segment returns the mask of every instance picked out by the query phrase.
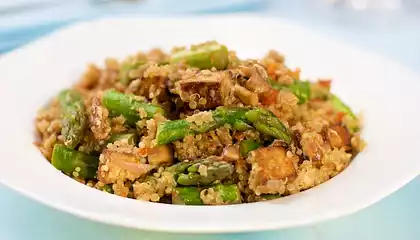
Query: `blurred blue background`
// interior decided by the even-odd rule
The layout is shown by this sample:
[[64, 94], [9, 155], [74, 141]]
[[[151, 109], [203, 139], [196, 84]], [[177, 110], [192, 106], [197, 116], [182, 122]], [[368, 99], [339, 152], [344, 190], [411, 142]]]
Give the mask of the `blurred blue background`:
[[[414, 71], [420, 72], [420, 0], [414, 0], [235, 0], [78, 0], [0, 0], [0, 55], [64, 26], [75, 22], [110, 16], [142, 16], [146, 15], [165, 16], [219, 14], [254, 14], [291, 20], [339, 40], [396, 60]], [[0, 239], [101, 239], [280, 239], [322, 239], [333, 240], [373, 239], [390, 240], [398, 239], [411, 240], [420, 239], [420, 178], [417, 178], [402, 189], [378, 203], [353, 215], [323, 223], [299, 228], [257, 233], [253, 233], [197, 236], [165, 234], [132, 230], [109, 226], [77, 218], [54, 210], [25, 198], [0, 185]]]
[[416, 69], [420, 69], [420, 61], [414, 57], [420, 55], [419, 41], [420, 37], [420, 0], [296, 0], [292, 1], [284, 0], [145, 0], [0, 0], [0, 53], [5, 52], [24, 44], [53, 30], [73, 22], [108, 16], [171, 15], [189, 15], [247, 13], [290, 19], [345, 41], [362, 46], [389, 56], [403, 62], [408, 66]]

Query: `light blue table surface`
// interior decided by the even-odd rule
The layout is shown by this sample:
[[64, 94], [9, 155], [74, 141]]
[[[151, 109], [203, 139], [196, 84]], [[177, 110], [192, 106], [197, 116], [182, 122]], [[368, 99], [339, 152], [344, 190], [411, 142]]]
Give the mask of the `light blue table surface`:
[[[170, 1], [156, 0], [147, 7], [127, 11], [119, 7], [105, 7], [100, 11], [80, 0], [69, 1], [73, 5], [65, 5], [46, 3], [41, 7], [32, 7], [31, 11], [12, 12], [10, 6], [11, 0], [0, 0], [0, 53], [5, 52], [45, 34], [59, 27], [75, 21], [109, 15], [145, 13], [150, 14], [196, 14], [246, 12], [278, 17], [296, 21], [309, 28], [313, 28], [331, 37], [369, 50], [393, 59], [420, 73], [420, 1], [404, 1], [403, 10], [395, 12], [391, 11], [379, 12], [371, 11], [358, 13], [342, 7], [333, 8], [317, 3], [322, 1], [308, 0], [282, 1], [257, 0], [249, 1], [198, 1], [186, 0], [172, 1], [172, 5], [165, 3]], [[0, 239], [40, 239], [44, 240], [61, 239], [99, 239], [103, 240], [112, 239], [258, 239], [294, 239], [310, 240], [314, 239], [337, 240], [362, 240], [369, 239], [392, 240], [396, 239], [409, 240], [420, 240], [420, 176], [400, 190], [376, 204], [352, 215], [311, 226], [275, 231], [255, 233], [213, 235], [180, 235], [140, 231], [111, 226], [80, 219], [39, 204], [0, 185]], [[57, 2], [61, 0], [17, 0], [21, 3], [26, 1], [41, 2]], [[189, 3], [190, 8], [180, 7], [180, 3]]]
[[420, 179], [416, 179], [402, 189], [378, 203], [353, 215], [306, 227], [258, 233], [211, 235], [200, 236], [196, 235], [184, 235], [139, 231], [110, 226], [78, 218], [68, 214], [60, 212], [39, 204], [19, 195], [4, 187], [0, 187], [1, 204], [0, 209], [1, 214], [0, 221], [0, 239], [4, 239], [69, 240], [109, 240], [113, 239], [124, 240], [144, 239], [151, 240], [169, 239], [186, 240], [207, 240], [222, 239], [245, 240], [253, 239], [272, 240], [380, 240], [418, 240], [420, 235], [420, 206], [419, 202], [420, 196]]

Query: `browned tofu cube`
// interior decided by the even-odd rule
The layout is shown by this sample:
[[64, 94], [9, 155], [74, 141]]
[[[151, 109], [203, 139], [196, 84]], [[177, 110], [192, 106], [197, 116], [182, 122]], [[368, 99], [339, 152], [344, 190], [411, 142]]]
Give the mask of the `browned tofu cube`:
[[351, 144], [351, 138], [349, 130], [344, 126], [340, 125], [335, 125], [331, 127], [330, 128], [328, 132], [328, 139], [332, 148], [343, 148], [341, 147], [349, 148]]
[[299, 160], [296, 155], [286, 151], [283, 147], [277, 146], [272, 146], [270, 147], [260, 148], [251, 152], [247, 162], [252, 163], [252, 168], [249, 180], [250, 189], [254, 191], [258, 195], [266, 193], [274, 194], [275, 193], [283, 193], [285, 184], [288, 181], [293, 180], [296, 176], [296, 171], [294, 162]]
[[171, 165], [173, 162], [173, 153], [171, 148], [167, 145], [161, 145], [153, 148], [148, 151], [148, 160], [149, 164], [159, 166], [164, 166]]
[[222, 104], [221, 93], [220, 89], [221, 83], [220, 76], [216, 73], [210, 72], [209, 76], [198, 75], [193, 78], [179, 81], [179, 94], [181, 98], [184, 102], [188, 102], [190, 107], [193, 109], [209, 109], [214, 108]]

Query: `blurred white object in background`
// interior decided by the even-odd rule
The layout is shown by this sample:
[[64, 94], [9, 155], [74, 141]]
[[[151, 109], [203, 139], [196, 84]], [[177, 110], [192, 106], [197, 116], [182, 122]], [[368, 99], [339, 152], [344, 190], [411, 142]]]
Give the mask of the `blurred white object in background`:
[[346, 6], [360, 11], [368, 9], [382, 9], [393, 10], [397, 10], [402, 7], [401, 6], [401, 0], [326, 0], [329, 2], [335, 4], [343, 4]]
[[21, 8], [29, 8], [42, 5], [43, 5], [54, 2], [52, 1], [54, 0], [0, 0], [0, 10], [1, 12], [13, 10]]

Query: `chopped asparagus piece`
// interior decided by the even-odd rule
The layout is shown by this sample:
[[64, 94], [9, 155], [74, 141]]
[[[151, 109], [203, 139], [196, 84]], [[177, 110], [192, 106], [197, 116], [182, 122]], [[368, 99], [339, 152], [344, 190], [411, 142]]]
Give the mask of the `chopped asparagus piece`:
[[226, 162], [208, 158], [190, 162], [182, 162], [172, 166], [166, 169], [166, 171], [174, 172], [177, 183], [184, 186], [209, 185], [229, 178], [234, 172], [234, 168], [232, 164]]
[[117, 91], [113, 90], [108, 90], [103, 93], [102, 101], [103, 105], [115, 115], [123, 115], [125, 118], [128, 124], [133, 125], [140, 120], [140, 111], [144, 111], [148, 118], [152, 118], [155, 114], [159, 114], [163, 115], [165, 114], [164, 110], [160, 107], [156, 105], [136, 100], [134, 95], [121, 93]]
[[178, 163], [166, 168], [166, 171], [174, 173], [176, 175], [177, 175], [184, 172], [189, 167], [194, 163], [192, 162], [180, 162]]
[[[172, 204], [189, 205], [202, 205], [204, 204], [200, 196], [201, 191], [205, 188], [191, 187], [178, 187], [173, 191], [172, 196]], [[224, 204], [230, 204], [241, 203], [241, 195], [238, 187], [234, 184], [226, 185], [222, 184], [218, 184], [211, 188], [218, 194], [219, 194]]]
[[351, 108], [347, 105], [339, 98], [336, 95], [332, 94], [331, 93], [330, 99], [331, 103], [336, 111], [338, 112], [342, 112], [346, 114], [352, 118], [355, 119], [356, 117], [354, 113], [352, 112]]
[[203, 203], [200, 197], [200, 189], [196, 187], [177, 187], [172, 193], [172, 204], [185, 205], [203, 205]]
[[215, 43], [209, 43], [186, 50], [179, 51], [175, 53], [171, 56], [170, 62], [173, 63], [184, 62], [189, 65], [195, 67], [202, 69], [210, 69], [214, 67], [219, 70], [222, 70], [226, 68], [228, 64], [228, 50], [226, 46]]
[[178, 120], [162, 122], [159, 124], [157, 132], [157, 144], [166, 144], [183, 138], [189, 134], [195, 134], [204, 133], [226, 124], [229, 124], [234, 130], [243, 131], [251, 128], [248, 122], [252, 124], [257, 130], [265, 134], [281, 139], [289, 144], [291, 139], [287, 130], [279, 119], [271, 112], [265, 109], [257, 108], [251, 110], [247, 108], [234, 108], [220, 107], [213, 111], [212, 110], [213, 121], [208, 122], [201, 125], [197, 126], [185, 120]]
[[167, 121], [159, 123], [157, 131], [157, 135], [156, 137], [158, 146], [159, 145], [161, 145], [170, 143], [177, 140], [182, 139], [186, 136], [190, 134], [191, 130], [191, 124], [185, 120], [175, 120], [173, 121]]
[[277, 90], [290, 90], [299, 100], [299, 104], [302, 104], [306, 102], [310, 99], [311, 95], [310, 83], [309, 81], [305, 81], [295, 80], [292, 84], [288, 85], [278, 83], [271, 79], [267, 79], [272, 88], [276, 89]]
[[253, 140], [244, 140], [240, 142], [240, 146], [239, 147], [241, 156], [243, 157], [245, 156], [250, 152], [262, 146], [262, 144]]
[[73, 149], [80, 143], [84, 136], [83, 134], [87, 124], [86, 116], [84, 110], [84, 101], [81, 95], [77, 91], [73, 90], [64, 90], [58, 94], [58, 98], [62, 111], [62, 122], [63, 126], [61, 132], [64, 139], [64, 144], [68, 147]]
[[308, 81], [297, 81], [295, 80], [293, 84], [289, 86], [288, 87], [299, 100], [299, 104], [301, 104], [305, 103], [309, 100], [311, 95], [310, 86], [310, 82]]
[[244, 131], [253, 127], [246, 123], [245, 113], [249, 110], [245, 108], [234, 108], [220, 107], [213, 111], [212, 110], [213, 121], [208, 122], [198, 126], [185, 120], [178, 120], [162, 122], [158, 125], [157, 136], [156, 138], [159, 145], [163, 144], [167, 144], [177, 140], [182, 139], [186, 136], [190, 134], [195, 134], [204, 133], [212, 130], [223, 125], [228, 124], [234, 129], [240, 131]]
[[57, 143], [54, 147], [51, 162], [54, 167], [60, 170], [69, 175], [75, 176], [75, 172], [79, 176], [80, 176], [86, 179], [95, 179], [99, 161], [98, 157], [88, 155], [82, 152], [77, 151], [66, 147], [66, 146]]
[[[228, 163], [224, 162], [220, 162], [220, 165], [211, 163], [196, 163], [187, 169], [188, 173], [180, 173], [177, 179], [178, 184], [186, 186], [199, 185], [209, 185], [214, 183], [217, 181], [221, 181], [226, 179], [230, 177], [234, 170], [232, 165]], [[204, 170], [199, 169], [202, 165]]]
[[291, 142], [291, 138], [288, 131], [281, 121], [270, 111], [258, 108], [251, 110], [246, 113], [246, 117], [253, 125], [259, 132], [269, 135], [278, 139], [282, 140], [288, 144], [292, 143]]
[[184, 174], [186, 173], [182, 173], [178, 176], [177, 181], [177, 183], [184, 186], [196, 186], [200, 184], [201, 185], [208, 185], [212, 183], [211, 179], [202, 179], [202, 175], [201, 177], [200, 174], [194, 173], [190, 173]]
[[228, 185], [219, 184], [213, 187], [213, 189], [218, 193], [219, 193], [223, 201], [223, 203], [228, 204], [242, 203], [241, 202], [241, 195], [238, 187], [236, 184], [232, 184]]
[[107, 184], [105, 185], [101, 188], [99, 189], [105, 192], [112, 193], [110, 194], [114, 193], [113, 189], [112, 188], [112, 184]]
[[235, 130], [240, 131], [244, 131], [252, 128], [251, 126], [247, 124], [247, 119], [245, 115], [249, 110], [250, 109], [244, 108], [236, 108], [220, 107], [213, 111], [213, 118], [217, 124], [218, 126], [222, 126], [226, 124], [229, 124]]
[[260, 196], [262, 197], [261, 198], [265, 200], [271, 200], [276, 199], [281, 197], [281, 195], [275, 194], [264, 194]]
[[120, 141], [126, 139], [129, 145], [135, 145], [137, 142], [137, 135], [134, 133], [127, 133], [125, 134], [115, 134], [111, 135], [111, 136], [107, 141], [107, 143], [112, 143], [116, 141]]

